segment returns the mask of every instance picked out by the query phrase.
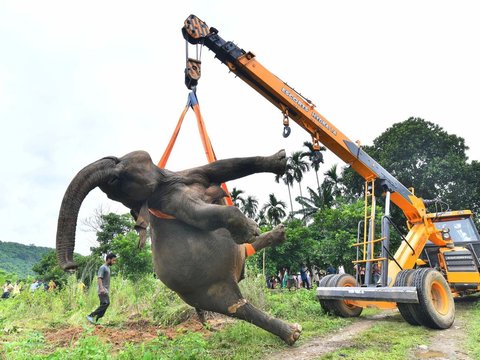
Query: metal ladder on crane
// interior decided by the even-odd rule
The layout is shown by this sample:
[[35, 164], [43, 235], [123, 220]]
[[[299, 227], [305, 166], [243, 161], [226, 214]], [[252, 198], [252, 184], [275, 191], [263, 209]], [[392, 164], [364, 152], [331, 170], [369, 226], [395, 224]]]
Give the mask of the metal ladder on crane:
[[[378, 266], [382, 270], [382, 274], [387, 273], [389, 232], [387, 223], [384, 218], [389, 216], [389, 211], [390, 193], [387, 192], [387, 205], [385, 210], [385, 214], [382, 220], [382, 225], [381, 236], [376, 239], [376, 207], [375, 184], [375, 178], [365, 180], [364, 211], [364, 219], [360, 221], [358, 226], [357, 241], [354, 245], [357, 249], [357, 254], [356, 259], [353, 263], [356, 270], [356, 276], [357, 284], [364, 286], [374, 286], [381, 285], [385, 286], [382, 275], [379, 280], [374, 282], [373, 273], [374, 266]], [[364, 279], [361, 279], [360, 273], [364, 272]]]

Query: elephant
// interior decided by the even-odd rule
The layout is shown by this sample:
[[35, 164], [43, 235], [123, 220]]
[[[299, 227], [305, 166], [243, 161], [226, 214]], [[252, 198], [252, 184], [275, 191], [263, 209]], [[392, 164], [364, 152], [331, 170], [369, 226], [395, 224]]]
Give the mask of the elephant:
[[220, 184], [227, 181], [262, 172], [269, 172], [282, 175], [286, 167], [286, 151], [282, 150], [271, 156], [236, 158], [215, 161], [205, 165], [177, 172], [157, 167], [147, 152], [135, 151], [119, 158], [112, 156], [103, 158], [86, 166], [73, 179], [66, 190], [59, 213], [56, 241], [57, 258], [62, 269], [72, 271], [77, 266], [73, 261], [76, 224], [81, 204], [91, 190], [98, 187], [112, 200], [120, 202], [128, 208], [136, 221], [135, 229], [139, 232], [141, 245], [145, 242], [147, 226], [149, 225], [155, 273], [164, 284], [178, 294], [186, 303], [195, 308], [202, 323], [204, 311], [211, 311], [247, 321], [279, 337], [289, 345], [293, 345], [302, 331], [301, 325], [287, 323], [271, 316], [256, 308], [242, 296], [238, 284], [242, 277], [247, 256], [268, 246], [274, 246], [286, 240], [284, 225], [279, 225], [269, 232], [260, 234], [258, 225], [234, 206], [223, 205], [223, 200], [226, 195]]

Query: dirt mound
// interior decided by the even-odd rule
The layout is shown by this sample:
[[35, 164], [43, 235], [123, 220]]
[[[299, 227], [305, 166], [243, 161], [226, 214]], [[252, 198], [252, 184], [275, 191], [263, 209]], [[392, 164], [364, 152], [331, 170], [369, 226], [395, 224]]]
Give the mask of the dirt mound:
[[[208, 336], [213, 332], [222, 329], [225, 325], [234, 321], [233, 319], [220, 315], [208, 316], [207, 326], [203, 326], [197, 319], [191, 318], [175, 326], [165, 327], [159, 326], [149, 322], [146, 320], [130, 321], [119, 326], [97, 325], [95, 326], [91, 335], [96, 336], [105, 343], [112, 345], [114, 350], [121, 348], [127, 343], [131, 343], [136, 344], [149, 342], [161, 335], [165, 336], [169, 339], [173, 339], [179, 335], [189, 332], [197, 332]], [[44, 330], [45, 341], [55, 348], [62, 347], [73, 347], [76, 343], [85, 333], [85, 329], [80, 326]]]
[[[127, 324], [119, 328], [100, 325], [96, 325], [91, 335], [99, 337], [103, 342], [112, 344], [114, 348], [123, 346], [126, 343], [139, 343], [151, 341], [157, 337], [159, 329], [158, 327], [150, 324]], [[70, 347], [75, 346], [76, 342], [86, 333], [83, 327], [75, 327], [63, 328], [43, 331], [46, 342], [57, 347]]]
[[44, 337], [47, 343], [54, 345], [56, 347], [69, 347], [76, 343], [81, 336], [84, 331], [83, 327], [69, 327], [71, 328], [50, 329], [44, 331]]

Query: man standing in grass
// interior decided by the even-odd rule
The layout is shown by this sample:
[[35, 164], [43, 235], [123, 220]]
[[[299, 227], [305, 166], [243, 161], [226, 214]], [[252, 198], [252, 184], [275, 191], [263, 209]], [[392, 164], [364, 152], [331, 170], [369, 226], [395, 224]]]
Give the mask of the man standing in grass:
[[103, 317], [110, 303], [109, 295], [110, 281], [110, 268], [116, 261], [116, 254], [111, 253], [106, 256], [106, 260], [104, 264], [99, 268], [98, 275], [98, 294], [100, 302], [100, 306], [94, 311], [90, 314], [86, 316], [87, 320], [94, 325], [101, 317]]

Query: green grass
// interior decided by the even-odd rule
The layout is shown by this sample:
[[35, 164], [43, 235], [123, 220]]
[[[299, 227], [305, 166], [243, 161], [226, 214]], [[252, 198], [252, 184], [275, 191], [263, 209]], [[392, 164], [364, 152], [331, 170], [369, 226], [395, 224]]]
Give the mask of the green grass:
[[415, 327], [409, 325], [401, 319], [398, 315], [377, 322], [369, 329], [354, 337], [347, 343], [345, 347], [319, 358], [323, 360], [351, 359], [360, 360], [403, 360], [411, 358], [410, 350], [421, 344], [428, 344], [430, 331], [423, 327]]
[[465, 345], [471, 358], [474, 359], [480, 359], [480, 303], [478, 302], [469, 306], [465, 313], [462, 315], [462, 319], [469, 325], [465, 327], [467, 337]]
[[[85, 316], [99, 305], [95, 285], [85, 292], [80, 289], [73, 275], [64, 288], [53, 293], [41, 291], [33, 292], [25, 291], [16, 297], [0, 302], [0, 358], [17, 359], [128, 359], [249, 359], [285, 348], [285, 344], [277, 337], [251, 324], [241, 321], [236, 321], [225, 326], [223, 330], [203, 333], [187, 332], [179, 334], [172, 339], [165, 337], [162, 331], [158, 330], [159, 335], [154, 340], [138, 344], [125, 343], [119, 348], [114, 348], [92, 333], [94, 328], [85, 322]], [[121, 330], [126, 323], [143, 321], [148, 324], [159, 326], [171, 326], [179, 323], [194, 314], [194, 309], [187, 305], [173, 292], [152, 277], [134, 282], [119, 278], [112, 278], [111, 304], [102, 323], [110, 330]], [[324, 315], [316, 299], [314, 290], [282, 291], [272, 292], [265, 288], [260, 277], [249, 277], [241, 283], [242, 293], [251, 303], [272, 315], [292, 323], [296, 322], [301, 324], [304, 330], [300, 339], [300, 343], [313, 336], [317, 336], [346, 325], [350, 321]], [[45, 340], [45, 335], [55, 330], [76, 328], [80, 333], [80, 337], [65, 347], [57, 347]]]
[[[257, 359], [282, 350], [287, 347], [279, 338], [251, 324], [241, 321], [230, 322], [219, 330], [193, 332], [182, 327], [171, 337], [166, 337], [165, 326], [172, 330], [173, 326], [194, 315], [195, 311], [159, 281], [149, 277], [135, 282], [119, 278], [112, 278], [111, 305], [102, 321], [104, 330], [117, 332], [121, 336], [129, 324], [139, 322], [154, 328], [148, 341], [116, 344], [109, 343], [86, 322], [85, 315], [99, 305], [95, 286], [85, 292], [81, 291], [73, 276], [62, 290], [51, 293], [41, 291], [33, 293], [26, 291], [17, 297], [0, 302], [0, 359], [24, 360], [49, 359], [234, 359]], [[311, 338], [329, 334], [351, 324], [354, 320], [328, 316], [323, 313], [313, 290], [281, 291], [272, 291], [265, 289], [261, 278], [249, 277], [241, 283], [242, 292], [250, 302], [271, 315], [291, 323], [300, 323], [304, 330], [296, 345], [301, 345]], [[432, 334], [428, 329], [410, 326], [401, 319], [400, 315], [392, 315], [374, 322], [372, 327], [348, 340], [343, 348], [319, 358], [324, 359], [409, 359], [419, 344], [428, 345]], [[472, 358], [480, 358], [480, 304], [473, 304], [464, 311], [458, 312], [466, 324], [467, 339], [465, 346]], [[51, 333], [63, 330], [76, 330], [77, 336], [67, 343], [55, 344], [51, 342]], [[362, 316], [370, 317], [381, 312], [373, 309], [365, 309]]]

